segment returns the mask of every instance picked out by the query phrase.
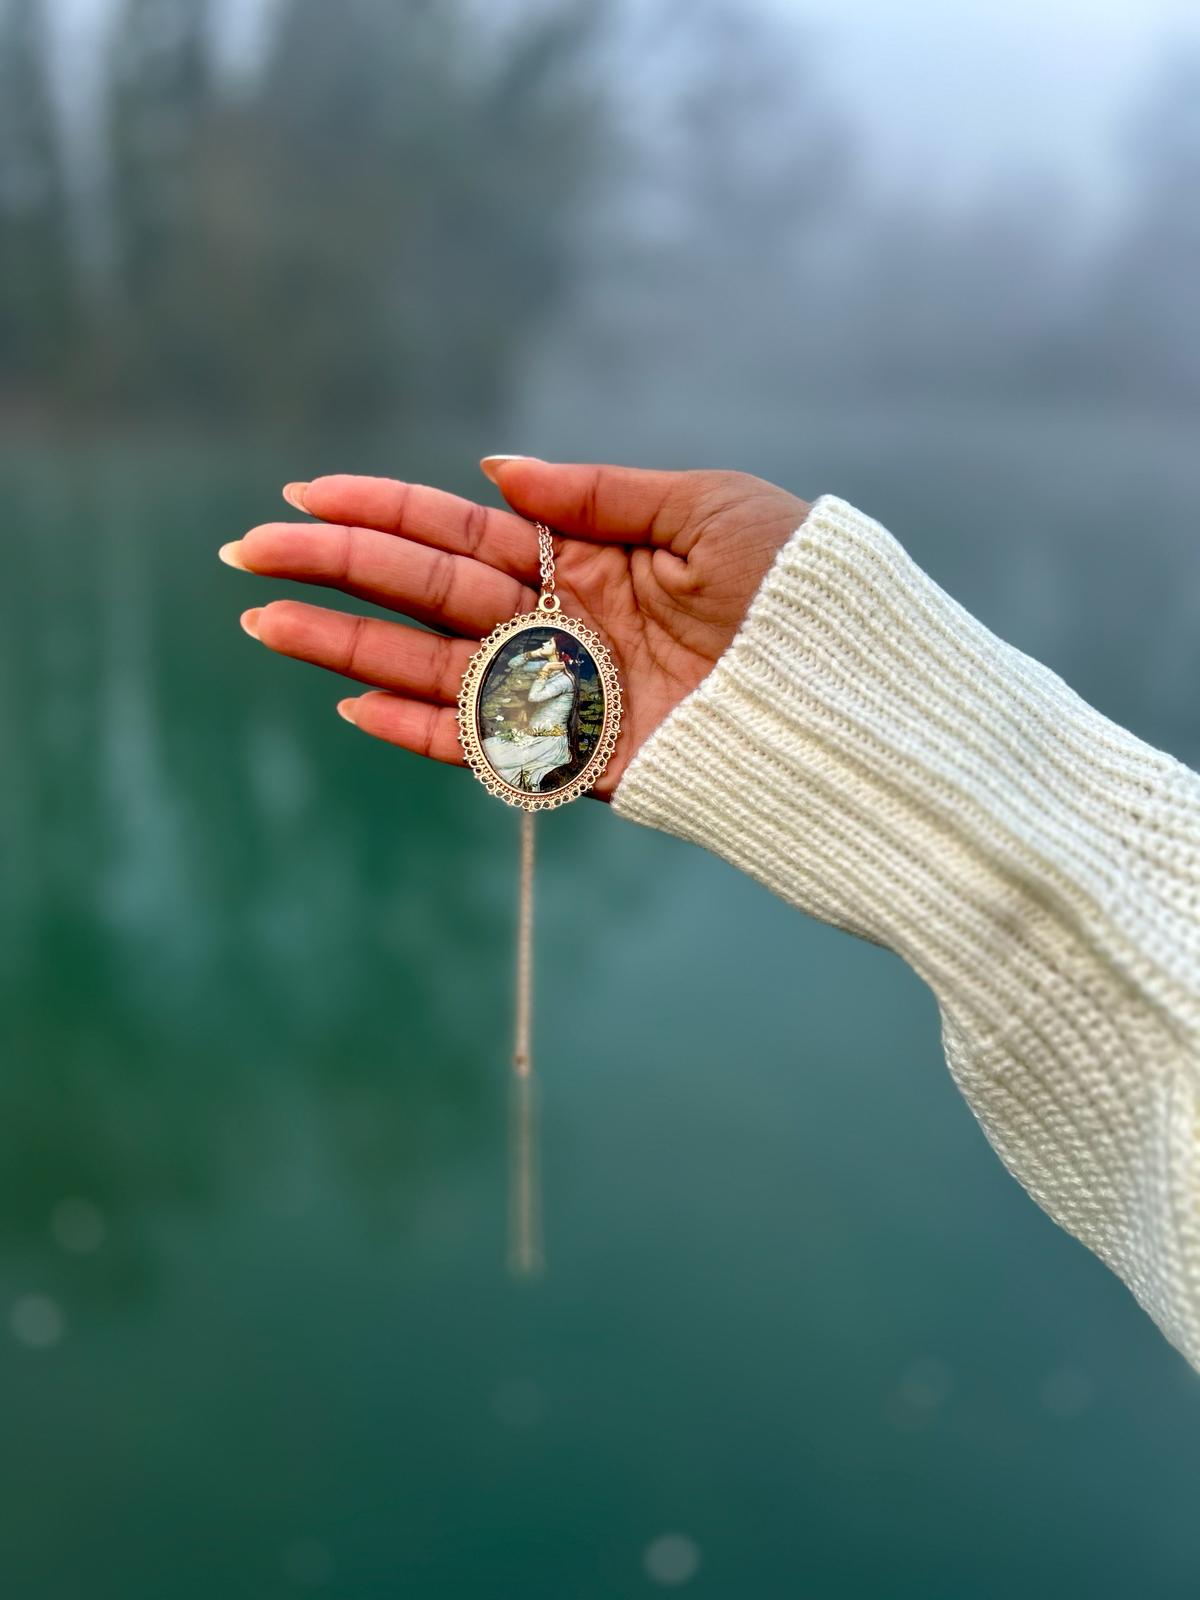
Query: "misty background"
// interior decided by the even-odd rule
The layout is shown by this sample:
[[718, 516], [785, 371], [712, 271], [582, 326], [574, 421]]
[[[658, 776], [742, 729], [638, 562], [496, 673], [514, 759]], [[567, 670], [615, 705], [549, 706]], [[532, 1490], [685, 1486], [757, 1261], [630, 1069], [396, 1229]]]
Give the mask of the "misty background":
[[677, 1587], [715, 1596], [1184, 1596], [1199, 1580], [1200, 1387], [1116, 1280], [1046, 1219], [1003, 1170], [948, 1079], [931, 995], [893, 956], [807, 920], [721, 861], [582, 802], [540, 822], [535, 1055], [542, 1081], [548, 1277], [532, 1290], [504, 1277], [505, 1100], [517, 845], [516, 818], [460, 773], [360, 739], [333, 715], [337, 682], [256, 651], [235, 620], [267, 590], [218, 566], [216, 546], [284, 510], [279, 485], [335, 469], [392, 474], [495, 500], [474, 464], [484, 452], [753, 470], [810, 499], [829, 489], [876, 515], [967, 609], [1145, 740], [1199, 765], [1200, 28], [1191, 6], [1159, 4], [518, 3], [395, 0], [0, 0], [0, 737], [0, 1405], [0, 1576], [24, 1600], [296, 1595], [609, 1596]]
[[[975, 171], [961, 171], [973, 142], [961, 99], [971, 62], [931, 49], [923, 81], [909, 58], [861, 80], [831, 18], [780, 8], [703, 4], [507, 6], [284, 3], [219, 6], [188, 0], [48, 8], [38, 0], [8, 0], [1, 17], [4, 403], [42, 417], [339, 426], [471, 421], [500, 425], [518, 392], [532, 343], [544, 343], [560, 383], [579, 360], [607, 405], [649, 380], [745, 387], [758, 405], [796, 405], [799, 387], [832, 398], [1030, 398], [1181, 409], [1200, 393], [1200, 351], [1193, 333], [1200, 236], [1196, 208], [1200, 44], [1180, 28], [1132, 61], [1089, 160], [1027, 135], [1054, 120], [1090, 61], [1085, 39], [1059, 40], [1059, 71], [1010, 88], [1008, 112], [1023, 128], [1007, 161], [976, 138]], [[898, 174], [891, 143], [915, 156], [924, 137], [929, 173]], [[909, 93], [878, 106], [886, 80], [904, 79]], [[1029, 56], [1047, 53], [1029, 14]], [[916, 131], [887, 128], [906, 109]]]

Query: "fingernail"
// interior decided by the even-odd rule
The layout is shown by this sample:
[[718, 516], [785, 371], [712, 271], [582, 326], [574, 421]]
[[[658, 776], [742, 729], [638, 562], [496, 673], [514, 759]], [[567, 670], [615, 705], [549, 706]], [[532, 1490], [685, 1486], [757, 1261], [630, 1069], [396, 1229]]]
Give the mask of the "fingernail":
[[225, 544], [218, 549], [218, 556], [221, 561], [231, 567], [244, 571], [250, 571], [241, 557], [241, 541], [234, 541]]
[[348, 698], [337, 703], [337, 710], [339, 715], [352, 725], [356, 723], [355, 709], [357, 705], [357, 698]]
[[510, 461], [522, 459], [533, 459], [526, 456], [517, 454], [499, 454], [486, 456], [482, 458], [479, 464], [482, 471], [493, 483], [497, 483], [496, 472], [499, 466]]
[[293, 482], [283, 486], [282, 495], [285, 500], [296, 509], [303, 512], [307, 512], [304, 496], [309, 486], [309, 482]]
[[262, 612], [262, 608], [253, 608], [243, 613], [239, 619], [242, 627], [247, 634], [256, 640], [260, 639], [259, 622]]

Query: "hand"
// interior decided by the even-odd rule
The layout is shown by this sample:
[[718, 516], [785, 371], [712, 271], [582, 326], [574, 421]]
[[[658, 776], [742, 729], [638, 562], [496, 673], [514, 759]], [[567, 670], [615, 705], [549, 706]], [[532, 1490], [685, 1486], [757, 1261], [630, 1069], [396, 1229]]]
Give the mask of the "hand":
[[539, 590], [536, 520], [553, 530], [556, 588], [564, 612], [592, 624], [608, 642], [622, 678], [624, 711], [619, 741], [593, 795], [609, 800], [634, 754], [667, 714], [703, 679], [730, 642], [778, 549], [808, 514], [806, 502], [758, 477], [725, 470], [659, 471], [514, 458], [488, 458], [484, 465], [513, 511], [492, 509], [434, 488], [371, 477], [329, 476], [286, 488], [285, 498], [317, 519], [316, 523], [265, 523], [220, 551], [227, 563], [258, 574], [337, 588], [431, 625], [438, 633], [281, 599], [243, 614], [243, 627], [270, 649], [347, 675], [377, 690], [339, 703], [341, 713], [364, 732], [435, 759], [463, 765], [455, 712], [460, 680], [480, 639], [502, 620], [535, 607]]

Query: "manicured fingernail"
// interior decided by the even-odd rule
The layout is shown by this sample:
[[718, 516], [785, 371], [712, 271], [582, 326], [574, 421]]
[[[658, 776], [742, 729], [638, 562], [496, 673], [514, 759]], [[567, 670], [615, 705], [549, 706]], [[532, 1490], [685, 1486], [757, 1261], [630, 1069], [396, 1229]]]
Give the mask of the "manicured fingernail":
[[219, 560], [231, 567], [244, 571], [250, 571], [241, 557], [241, 541], [233, 541], [221, 546], [218, 551]]
[[256, 640], [260, 639], [259, 622], [262, 612], [262, 608], [253, 608], [243, 613], [239, 619], [242, 627], [247, 634]]
[[305, 503], [305, 494], [309, 486], [308, 482], [293, 482], [283, 486], [282, 495], [285, 500], [296, 509], [305, 513], [308, 509]]
[[482, 471], [493, 483], [497, 482], [496, 472], [499, 466], [510, 461], [522, 459], [532, 459], [523, 455], [515, 454], [500, 454], [485, 456], [479, 463]]
[[337, 710], [339, 715], [351, 724], [356, 724], [356, 716], [357, 698], [348, 698], [337, 703]]

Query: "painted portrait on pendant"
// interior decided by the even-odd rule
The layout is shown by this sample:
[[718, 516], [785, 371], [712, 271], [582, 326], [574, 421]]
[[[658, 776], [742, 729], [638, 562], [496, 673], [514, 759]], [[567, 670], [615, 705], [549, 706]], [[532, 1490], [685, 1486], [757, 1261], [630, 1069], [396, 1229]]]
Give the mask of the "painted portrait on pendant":
[[604, 721], [604, 695], [595, 660], [579, 640], [561, 629], [534, 627], [521, 631], [500, 649], [486, 671], [478, 697], [477, 730], [485, 759], [500, 779], [525, 793], [550, 793], [565, 785], [583, 769], [600, 739]]

